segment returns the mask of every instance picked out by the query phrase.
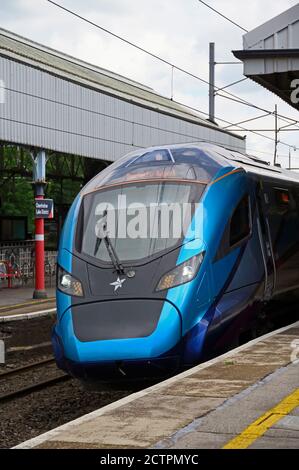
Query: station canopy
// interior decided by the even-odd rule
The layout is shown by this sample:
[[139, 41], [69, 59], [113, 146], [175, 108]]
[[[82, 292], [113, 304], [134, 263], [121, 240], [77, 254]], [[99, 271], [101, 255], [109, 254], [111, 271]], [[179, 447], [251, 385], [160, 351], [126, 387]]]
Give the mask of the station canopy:
[[[243, 36], [243, 50], [233, 51], [233, 54], [244, 63], [244, 75], [258, 83], [277, 95], [286, 102], [298, 110], [299, 106], [292, 97], [292, 93], [299, 84], [299, 3], [260, 26], [249, 32]], [[298, 82], [293, 82], [293, 80], [298, 80]]]

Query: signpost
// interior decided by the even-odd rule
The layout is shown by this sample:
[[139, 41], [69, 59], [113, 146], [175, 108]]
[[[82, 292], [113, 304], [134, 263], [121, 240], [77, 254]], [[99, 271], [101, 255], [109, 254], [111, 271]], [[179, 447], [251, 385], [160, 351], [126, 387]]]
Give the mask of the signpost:
[[45, 174], [46, 170], [46, 152], [43, 150], [39, 150], [37, 154], [33, 154], [33, 183], [35, 195], [35, 289], [33, 295], [33, 299], [44, 299], [48, 297], [45, 288], [45, 263], [44, 240], [44, 218], [53, 217], [53, 201], [51, 200], [44, 199], [44, 192], [46, 184]]
[[43, 299], [47, 297], [47, 294], [45, 288], [45, 274], [44, 269], [45, 263], [44, 240], [44, 219], [53, 219], [54, 215], [54, 205], [53, 200], [49, 199], [43, 199], [42, 195], [35, 197], [35, 242], [36, 264], [36, 272], [35, 289], [33, 297], [37, 299]]

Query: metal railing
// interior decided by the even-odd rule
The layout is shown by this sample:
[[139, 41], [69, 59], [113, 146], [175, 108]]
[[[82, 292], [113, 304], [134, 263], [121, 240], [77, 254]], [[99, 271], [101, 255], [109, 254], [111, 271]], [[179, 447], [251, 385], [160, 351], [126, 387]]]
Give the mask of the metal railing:
[[[12, 270], [18, 271], [20, 273], [20, 277], [12, 280], [14, 287], [20, 286], [23, 287], [33, 287], [35, 280], [35, 258], [34, 241], [30, 240], [31, 241], [4, 243], [0, 244], [0, 262], [8, 262], [12, 266]], [[45, 251], [45, 280], [47, 288], [55, 285], [57, 251]], [[5, 279], [0, 279], [0, 287], [5, 287]]]

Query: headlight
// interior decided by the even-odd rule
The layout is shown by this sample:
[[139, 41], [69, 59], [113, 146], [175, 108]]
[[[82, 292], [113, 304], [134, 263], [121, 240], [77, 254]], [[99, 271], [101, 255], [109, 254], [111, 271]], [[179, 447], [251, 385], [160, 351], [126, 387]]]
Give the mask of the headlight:
[[60, 267], [58, 267], [57, 288], [64, 293], [69, 295], [82, 297], [83, 295], [83, 290], [81, 282], [79, 281], [70, 274], [64, 270]]
[[166, 290], [189, 282], [196, 276], [200, 266], [204, 258], [204, 253], [200, 253], [200, 254], [193, 257], [178, 266], [164, 275], [163, 275], [158, 284], [156, 288], [156, 291]]

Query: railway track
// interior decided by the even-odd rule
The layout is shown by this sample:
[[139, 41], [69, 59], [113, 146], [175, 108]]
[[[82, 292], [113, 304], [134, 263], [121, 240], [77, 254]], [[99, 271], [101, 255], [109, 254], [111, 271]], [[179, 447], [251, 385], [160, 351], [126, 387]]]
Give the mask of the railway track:
[[5, 378], [12, 377], [21, 373], [25, 371], [33, 370], [38, 367], [40, 366], [47, 365], [53, 363], [54, 365], [55, 361], [53, 358], [49, 358], [41, 361], [37, 361], [20, 367], [15, 368], [11, 370], [0, 373], [0, 383]]
[[[40, 380], [34, 383], [27, 385], [18, 387], [17, 389], [0, 395], [0, 404], [11, 401], [16, 399], [47, 388], [53, 385], [67, 381], [71, 379], [71, 377], [64, 373], [60, 373], [57, 376], [46, 379]], [[47, 359], [22, 366], [9, 371], [3, 372], [0, 376], [0, 389], [1, 387], [1, 383], [6, 379], [19, 376], [23, 379], [23, 373], [34, 371], [49, 365], [55, 364], [55, 360], [52, 358]]]

